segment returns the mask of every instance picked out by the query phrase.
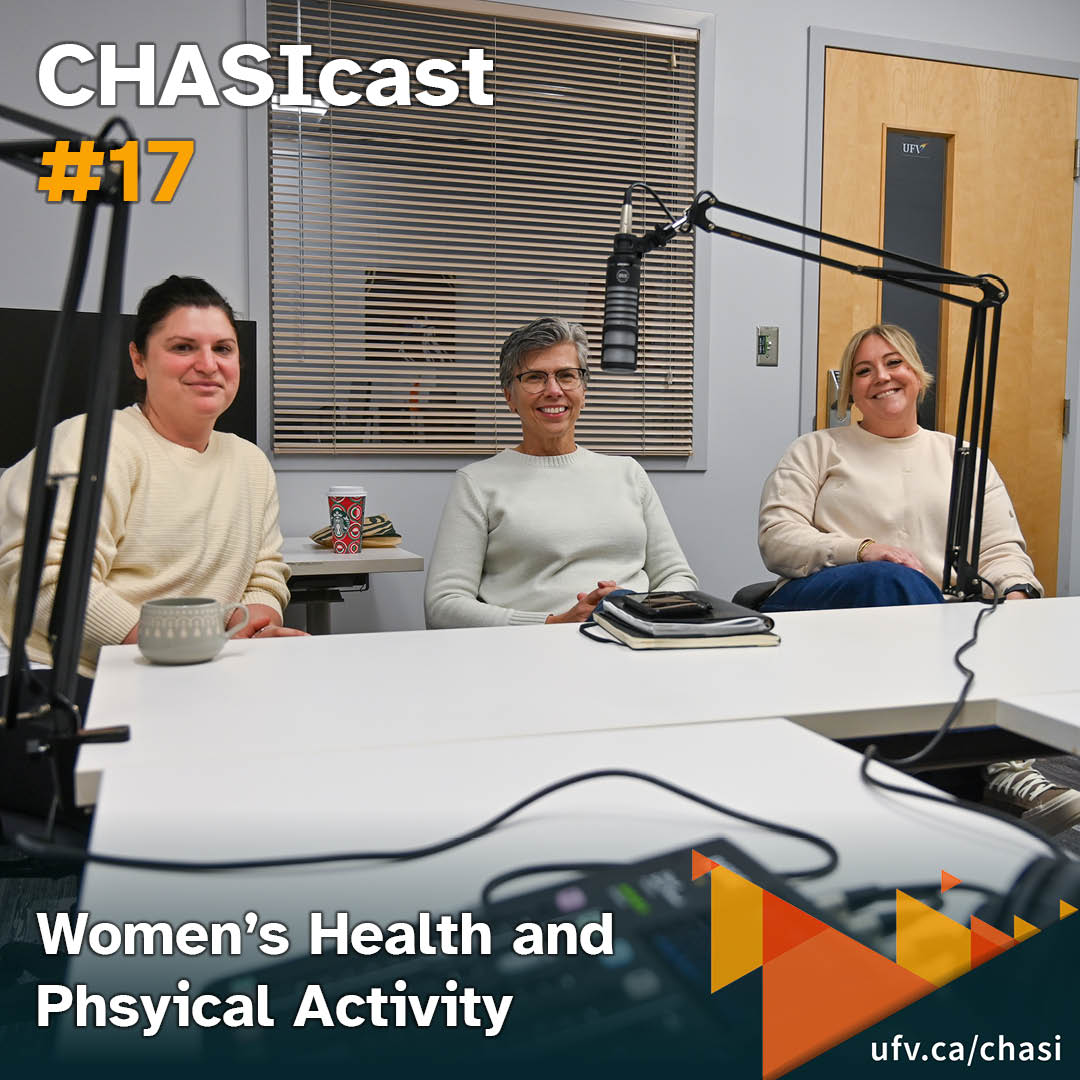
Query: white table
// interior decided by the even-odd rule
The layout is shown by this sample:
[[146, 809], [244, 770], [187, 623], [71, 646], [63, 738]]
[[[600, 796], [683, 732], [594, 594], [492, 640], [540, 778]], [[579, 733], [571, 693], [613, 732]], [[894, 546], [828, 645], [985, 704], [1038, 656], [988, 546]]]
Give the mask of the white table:
[[1013, 696], [998, 704], [998, 723], [1009, 730], [1048, 743], [1069, 754], [1080, 755], [1080, 690], [1053, 693], [1021, 694]]
[[290, 586], [293, 602], [306, 605], [307, 629], [314, 634], [329, 634], [331, 629], [330, 604], [341, 600], [341, 591], [364, 591], [369, 585], [368, 575], [375, 573], [423, 571], [424, 558], [402, 548], [367, 548], [356, 554], [340, 554], [315, 543], [307, 537], [290, 537], [283, 540], [282, 553], [291, 570]]
[[[272, 748], [257, 712], [231, 718], [259, 753], [241, 757], [188, 739], [186, 751], [167, 763], [109, 768], [95, 817], [91, 848], [103, 852], [199, 859], [404, 846], [454, 835], [553, 779], [594, 767], [621, 767], [653, 772], [742, 810], [823, 834], [838, 847], [842, 859], [834, 875], [805, 887], [818, 898], [849, 886], [936, 883], [941, 869], [992, 888], [1005, 888], [1041, 846], [1010, 826], [960, 811], [867, 789], [858, 778], [858, 755], [803, 728], [775, 719], [605, 732], [481, 739], [377, 749], [317, 749], [301, 737]], [[776, 871], [819, 865], [821, 853], [804, 843], [724, 818], [641, 783], [621, 779], [595, 781], [560, 792], [468, 846], [411, 863], [329, 866], [198, 877], [90, 866], [79, 905], [99, 919], [182, 920], [240, 919], [247, 910], [289, 925], [293, 957], [307, 952], [307, 912], [341, 912], [382, 923], [422, 911], [477, 910], [478, 890], [493, 874], [522, 864], [549, 861], [633, 859], [724, 834]], [[67, 982], [85, 982], [93, 992], [168, 992], [184, 976], [197, 991], [215, 978], [267, 963], [248, 944], [240, 957], [102, 958], [85, 952], [72, 961]], [[175, 1048], [168, 1035], [148, 1040], [124, 1034], [124, 1050], [152, 1058]], [[76, 1055], [96, 1038], [93, 1032], [72, 1033], [67, 1050]], [[946, 900], [970, 906], [972, 898], [955, 891]], [[174, 1033], [183, 1048], [198, 1033]]]
[[[133, 646], [103, 648], [91, 711], [91, 724], [131, 723], [130, 743], [84, 747], [78, 761], [76, 798], [83, 805], [94, 802], [102, 771], [183, 760], [194, 745], [230, 761], [271, 759], [287, 751], [325, 752], [440, 744], [476, 739], [679, 725], [782, 716], [833, 738], [926, 731], [936, 728], [961, 689], [962, 677], [951, 657], [969, 636], [976, 608], [964, 605], [780, 614], [775, 620], [783, 644], [774, 648], [692, 650], [643, 653], [587, 641], [573, 626], [541, 626], [232, 641], [211, 664], [174, 668], [150, 666]], [[1000, 704], [1032, 695], [1080, 692], [1074, 625], [1080, 620], [1080, 598], [1007, 603], [984, 622], [979, 644], [966, 655], [977, 675], [960, 728], [1008, 722], [1013, 712]], [[1059, 725], [1054, 740], [1063, 747], [1063, 730]]]

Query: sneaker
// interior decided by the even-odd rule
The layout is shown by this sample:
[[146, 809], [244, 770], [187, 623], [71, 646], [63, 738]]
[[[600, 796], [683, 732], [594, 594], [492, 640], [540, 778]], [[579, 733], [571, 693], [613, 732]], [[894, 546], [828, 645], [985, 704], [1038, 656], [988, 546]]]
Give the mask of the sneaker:
[[1046, 778], [1034, 765], [1033, 760], [1000, 762], [986, 766], [984, 770], [986, 780], [983, 802], [1013, 814], [1051, 834], [1058, 833], [1080, 823], [1080, 792], [1056, 784]]

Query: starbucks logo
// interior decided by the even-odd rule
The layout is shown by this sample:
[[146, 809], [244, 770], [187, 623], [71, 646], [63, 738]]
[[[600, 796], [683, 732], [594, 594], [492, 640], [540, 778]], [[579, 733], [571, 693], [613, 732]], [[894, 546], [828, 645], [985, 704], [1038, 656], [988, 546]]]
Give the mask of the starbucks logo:
[[347, 534], [349, 526], [348, 516], [344, 509], [340, 506], [335, 506], [330, 510], [331, 526], [334, 537], [339, 539], [343, 538]]

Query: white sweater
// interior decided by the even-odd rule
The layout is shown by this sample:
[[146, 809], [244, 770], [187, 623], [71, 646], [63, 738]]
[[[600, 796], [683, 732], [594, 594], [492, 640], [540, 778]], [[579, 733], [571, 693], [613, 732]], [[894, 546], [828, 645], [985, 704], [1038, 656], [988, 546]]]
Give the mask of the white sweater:
[[[855, 424], [847, 427], [811, 432], [792, 443], [763, 487], [759, 519], [759, 548], [767, 568], [787, 579], [806, 577], [824, 567], [855, 563], [859, 544], [866, 538], [912, 551], [940, 588], [943, 571], [954, 436], [922, 429], [904, 438], [882, 438]], [[979, 574], [1003, 592], [1013, 584], [1029, 583], [1040, 589], [1011, 501], [996, 469], [988, 463]]]
[[[208, 596], [224, 602], [260, 603], [281, 611], [288, 602], [288, 568], [282, 557], [276, 486], [271, 464], [256, 446], [232, 434], [214, 432], [202, 453], [169, 441], [154, 430], [137, 405], [114, 414], [79, 667], [80, 673], [92, 677], [101, 645], [120, 643], [138, 621], [142, 602], [170, 596]], [[6, 471], [0, 481], [0, 634], [9, 645], [33, 458], [32, 453]], [[49, 664], [51, 657], [46, 636], [71, 506], [73, 483], [61, 484], [28, 651], [31, 659]], [[54, 433], [51, 470], [75, 471], [80, 453], [84, 415], [59, 423]]]
[[635, 590], [697, 588], [697, 582], [676, 539], [655, 490], [641, 466], [631, 458], [599, 455], [581, 447], [566, 456], [530, 456], [510, 449], [458, 471], [445, 506], [429, 568], [425, 593], [425, 609], [428, 628], [538, 623], [573, 606], [578, 592], [591, 591], [601, 579]]

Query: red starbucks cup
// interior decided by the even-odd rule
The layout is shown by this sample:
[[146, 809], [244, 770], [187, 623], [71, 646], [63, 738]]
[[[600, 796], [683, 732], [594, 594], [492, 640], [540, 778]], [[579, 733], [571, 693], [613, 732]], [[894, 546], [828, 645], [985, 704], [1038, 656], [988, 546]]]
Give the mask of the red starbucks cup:
[[339, 485], [328, 488], [330, 523], [333, 535], [333, 548], [336, 553], [359, 553], [362, 549], [363, 520], [366, 501], [366, 491], [362, 486], [352, 485]]

